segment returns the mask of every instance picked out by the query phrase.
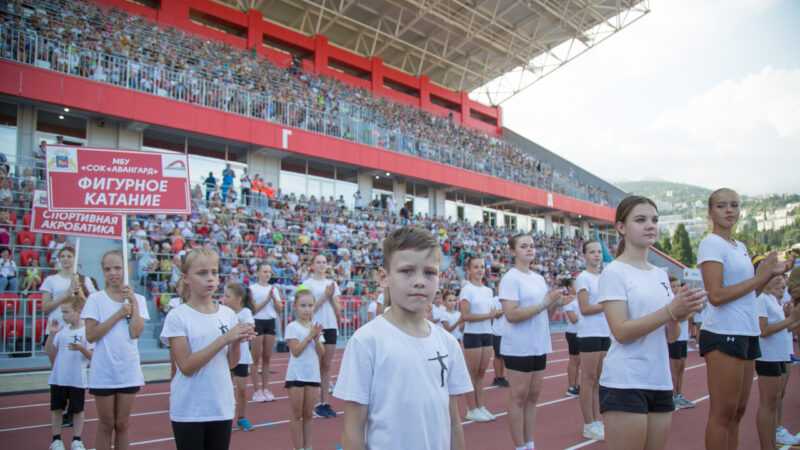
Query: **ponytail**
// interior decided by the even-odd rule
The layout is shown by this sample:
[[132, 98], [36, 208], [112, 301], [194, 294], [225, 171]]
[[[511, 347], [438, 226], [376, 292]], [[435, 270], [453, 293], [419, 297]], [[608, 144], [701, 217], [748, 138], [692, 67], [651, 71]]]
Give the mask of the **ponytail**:
[[624, 236], [621, 236], [618, 244], [615, 256], [615, 258], [619, 258], [621, 256], [625, 249], [625, 243]]

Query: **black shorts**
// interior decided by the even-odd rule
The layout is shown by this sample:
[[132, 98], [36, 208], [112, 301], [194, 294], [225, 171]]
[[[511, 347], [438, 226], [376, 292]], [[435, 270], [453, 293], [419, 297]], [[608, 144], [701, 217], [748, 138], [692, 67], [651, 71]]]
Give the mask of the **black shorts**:
[[700, 330], [699, 343], [700, 357], [714, 350], [718, 350], [724, 353], [740, 359], [749, 360], [754, 360], [760, 357], [761, 354], [758, 336], [724, 335], [718, 334], [705, 330]]
[[488, 347], [492, 346], [492, 335], [489, 333], [479, 334], [467, 333], [463, 335], [463, 340], [464, 348], [467, 349], [484, 347]]
[[581, 354], [582, 353], [599, 352], [606, 352], [609, 350], [611, 341], [609, 337], [583, 337], [578, 339]]
[[239, 364], [232, 369], [231, 370], [233, 376], [245, 378], [249, 376], [249, 364]]
[[601, 413], [608, 411], [615, 411], [644, 414], [651, 413], [665, 413], [674, 411], [673, 393], [670, 391], [639, 389], [624, 389], [610, 388], [600, 385], [599, 388], [599, 404]]
[[[84, 411], [85, 394], [86, 389], [82, 388], [67, 386], [51, 385], [50, 394], [50, 407], [51, 411], [63, 410], [66, 408], [68, 413], [80, 413]], [[67, 399], [69, 401], [67, 407]]]
[[502, 336], [492, 335], [492, 344], [494, 351], [494, 356], [495, 358], [499, 358], [503, 359], [500, 353], [500, 345], [502, 340]]
[[566, 340], [568, 344], [568, 351], [569, 355], [579, 355], [580, 352], [578, 339], [576, 333], [566, 332], [565, 334]]
[[198, 449], [213, 450], [225, 450], [229, 449], [233, 422], [232, 420], [222, 420], [224, 421], [201, 422], [171, 422], [173, 433], [175, 440], [175, 448], [178, 450], [194, 450]]
[[266, 334], [271, 335], [276, 335], [276, 321], [273, 317], [273, 319], [254, 319], [255, 324], [254, 329], [258, 336]]
[[669, 357], [671, 359], [679, 360], [687, 357], [688, 347], [688, 341], [676, 341], [672, 343], [668, 343]]
[[545, 369], [546, 365], [546, 353], [545, 355], [527, 356], [503, 356], [506, 368], [512, 370], [528, 373], [536, 371], [541, 371]]
[[117, 388], [108, 388], [110, 389], [102, 388], [89, 388], [89, 393], [95, 396], [110, 396], [118, 393], [123, 394], [137, 394], [140, 390], [140, 386], [131, 386], [133, 387]]
[[333, 328], [335, 329], [323, 329], [324, 345], [336, 345], [337, 341], [337, 329]]
[[777, 377], [787, 373], [786, 364], [785, 362], [757, 361], [755, 363], [755, 368], [757, 375], [762, 376], [766, 376]]
[[315, 388], [320, 386], [320, 382], [314, 382], [296, 381], [292, 381], [286, 380], [284, 386], [285, 388], [298, 387], [315, 387]]

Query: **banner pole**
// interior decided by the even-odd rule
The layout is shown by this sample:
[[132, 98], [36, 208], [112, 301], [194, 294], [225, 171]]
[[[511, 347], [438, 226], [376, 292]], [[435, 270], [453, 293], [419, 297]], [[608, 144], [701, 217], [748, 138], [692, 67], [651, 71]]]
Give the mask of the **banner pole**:
[[123, 266], [124, 286], [129, 284], [128, 262], [129, 258], [128, 256], [129, 250], [127, 240], [127, 214], [122, 214], [122, 244]]
[[79, 260], [80, 238], [81, 237], [77, 237], [76, 240], [74, 256], [74, 266], [73, 270], [76, 274], [79, 270], [79, 266], [78, 262]]

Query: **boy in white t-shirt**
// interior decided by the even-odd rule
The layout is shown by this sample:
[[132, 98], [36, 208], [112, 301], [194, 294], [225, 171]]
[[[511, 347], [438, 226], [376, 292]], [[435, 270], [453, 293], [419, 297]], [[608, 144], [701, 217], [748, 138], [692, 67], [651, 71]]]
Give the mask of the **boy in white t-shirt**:
[[64, 301], [60, 308], [63, 322], [67, 324], [69, 328], [61, 328], [58, 321], [50, 322], [50, 332], [45, 344], [45, 351], [54, 366], [48, 382], [51, 386], [51, 410], [53, 439], [50, 446], [50, 450], [61, 450], [66, 449], [61, 439], [62, 415], [68, 400], [68, 412], [73, 415], [74, 434], [71, 449], [79, 450], [84, 448], [81, 437], [84, 420], [84, 408], [85, 392], [88, 385], [87, 368], [92, 356], [94, 345], [88, 343], [85, 334], [85, 328], [80, 316], [84, 301], [80, 296], [71, 296]]
[[472, 385], [460, 346], [453, 336], [424, 318], [438, 287], [441, 250], [434, 236], [422, 228], [404, 227], [392, 232], [383, 242], [383, 265], [379, 270], [379, 281], [392, 308], [355, 332], [345, 350], [334, 396], [345, 400], [344, 426], [342, 447], [349, 449], [463, 449], [465, 445], [456, 399], [458, 395], [472, 391]]

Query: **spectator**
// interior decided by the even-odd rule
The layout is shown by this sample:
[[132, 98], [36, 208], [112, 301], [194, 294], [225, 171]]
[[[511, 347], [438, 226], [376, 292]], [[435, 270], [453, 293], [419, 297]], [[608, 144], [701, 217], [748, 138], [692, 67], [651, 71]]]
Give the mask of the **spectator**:
[[242, 202], [240, 202], [244, 205], [250, 206], [250, 196], [251, 178], [248, 172], [247, 167], [243, 168], [243, 173], [240, 178]]
[[213, 177], [213, 172], [209, 172], [208, 176], [204, 181], [206, 188], [206, 202], [208, 202], [210, 197], [212, 193], [216, 191], [217, 184], [217, 180]]
[[235, 178], [235, 171], [231, 168], [231, 164], [227, 162], [226, 168], [222, 172], [222, 187], [221, 185], [222, 201], [224, 202], [226, 201], [228, 190], [233, 186], [233, 182]]
[[0, 251], [0, 292], [17, 292], [17, 268], [16, 264], [11, 257], [11, 251], [7, 248], [2, 248]]

